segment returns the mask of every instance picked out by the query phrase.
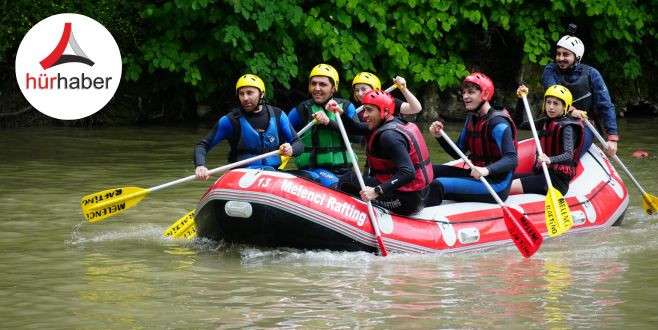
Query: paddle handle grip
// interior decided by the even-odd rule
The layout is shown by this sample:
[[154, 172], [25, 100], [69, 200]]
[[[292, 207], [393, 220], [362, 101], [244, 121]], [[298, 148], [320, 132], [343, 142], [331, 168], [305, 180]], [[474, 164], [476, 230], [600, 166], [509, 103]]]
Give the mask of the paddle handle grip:
[[[349, 155], [352, 165], [354, 171], [357, 177], [361, 190], [365, 190], [365, 184], [358, 164], [350, 142], [343, 124], [340, 113], [335, 116], [335, 117], [343, 140]], [[378, 220], [375, 216], [373, 207], [371, 201], [367, 201], [367, 205], [370, 221], [375, 233], [375, 237], [379, 248], [379, 250], [382, 256], [387, 256], [387, 251], [383, 242], [379, 228]]]
[[[543, 154], [543, 151], [541, 145], [535, 125], [533, 116], [527, 98], [527, 94], [522, 94], [522, 99], [527, 117], [537, 149], [537, 154], [539, 155]], [[543, 171], [547, 182], [548, 187], [553, 187], [550, 177], [547, 166], [544, 162], [540, 162]]]
[[[475, 167], [471, 161], [467, 157], [460, 149], [450, 138], [443, 130], [440, 130], [440, 133], [443, 138], [460, 157], [471, 169], [474, 169]], [[485, 186], [489, 192], [495, 200], [499, 205], [504, 207], [506, 206], [488, 182], [484, 177], [485, 176], [480, 176], [480, 180]]]
[[[616, 154], [612, 156], [612, 157], [624, 171], [627, 175], [641, 192], [644, 195], [648, 194], [646, 192], [640, 184], [635, 178], [630, 171]], [[607, 143], [594, 126], [590, 121], [585, 119], [584, 121], [589, 129], [594, 135], [601, 145], [607, 150]]]
[[[397, 85], [393, 85], [389, 87], [385, 90], [386, 93], [390, 93], [391, 92], [397, 88]], [[360, 105], [356, 110], [356, 114], [357, 113], [361, 112], [364, 108], [364, 105]]]

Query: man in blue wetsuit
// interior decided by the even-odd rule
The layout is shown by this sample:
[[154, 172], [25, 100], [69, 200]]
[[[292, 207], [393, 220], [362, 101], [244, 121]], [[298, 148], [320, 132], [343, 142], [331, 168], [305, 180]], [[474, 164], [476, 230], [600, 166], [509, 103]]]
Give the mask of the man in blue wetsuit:
[[[225, 138], [229, 141], [230, 147], [228, 162], [238, 161], [279, 149], [283, 155], [292, 156], [300, 154], [304, 147], [290, 123], [286, 114], [280, 109], [263, 103], [263, 98], [265, 94], [265, 85], [259, 77], [251, 74], [246, 74], [239, 78], [236, 84], [236, 92], [240, 102], [240, 107], [232, 109], [229, 114], [222, 116], [209, 134], [196, 145], [194, 154], [195, 172], [197, 179], [207, 180], [209, 176], [206, 164], [206, 153]], [[274, 155], [247, 165], [247, 167], [273, 170], [280, 165], [280, 155]]]
[[351, 163], [337, 125], [334, 112], [324, 110], [327, 102], [333, 99], [344, 109], [349, 120], [358, 120], [354, 106], [349, 101], [333, 97], [339, 85], [339, 77], [336, 69], [327, 64], [319, 64], [312, 69], [309, 78], [308, 91], [312, 98], [302, 102], [289, 113], [290, 122], [297, 131], [314, 119], [318, 122], [310, 131], [302, 135], [301, 138], [305, 146], [304, 151], [294, 159], [300, 175], [307, 177], [327, 187], [334, 186], [338, 181], [337, 174], [343, 174], [351, 168]]
[[[573, 104], [571, 108], [571, 116], [582, 119], [586, 118], [585, 113], [594, 120], [600, 131], [602, 128], [607, 137], [607, 154], [612, 156], [616, 153], [619, 134], [614, 106], [603, 78], [599, 71], [592, 67], [581, 63], [585, 48], [581, 40], [573, 35], [565, 35], [558, 41], [554, 63], [550, 63], [545, 67], [542, 78], [544, 88], [557, 84], [567, 87], [573, 96]], [[592, 142], [593, 134], [586, 128], [584, 136], [583, 151], [588, 150]], [[570, 33], [574, 35], [575, 25]]]
[[[426, 205], [438, 205], [444, 199], [459, 201], [490, 202], [495, 202], [483, 183], [479, 181], [480, 174], [486, 177], [493, 188], [504, 201], [508, 195], [514, 171], [518, 161], [516, 146], [517, 136], [516, 127], [505, 109], [494, 109], [489, 102], [494, 94], [494, 85], [490, 78], [483, 74], [475, 72], [466, 77], [462, 85], [462, 97], [464, 105], [468, 113], [465, 125], [456, 142], [460, 149], [467, 154], [477, 169], [465, 169], [457, 167], [444, 165], [433, 165], [435, 177], [430, 186], [430, 195]], [[441, 136], [440, 132], [444, 126], [442, 122], [436, 121], [430, 125], [430, 132], [437, 140], [446, 152], [456, 159], [460, 158]]]

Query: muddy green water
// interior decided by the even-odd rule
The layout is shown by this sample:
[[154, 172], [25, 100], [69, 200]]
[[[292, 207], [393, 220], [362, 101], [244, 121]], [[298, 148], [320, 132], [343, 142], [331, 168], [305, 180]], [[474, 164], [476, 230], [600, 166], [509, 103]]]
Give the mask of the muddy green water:
[[[164, 128], [50, 129], [1, 130], [0, 140], [0, 328], [119, 329], [166, 328], [213, 329], [253, 327], [300, 328], [478, 328], [498, 327], [531, 328], [655, 328], [658, 324], [658, 218], [645, 216], [636, 190], [627, 179], [632, 200], [623, 225], [603, 231], [548, 240], [533, 258], [525, 261], [513, 247], [451, 255], [395, 255], [385, 258], [367, 254], [219, 246], [209, 242], [188, 242], [161, 238], [162, 230], [193, 207], [210, 182], [186, 183], [151, 195], [125, 214], [91, 225], [83, 220], [78, 202], [83, 195], [112, 187], [129, 186], [149, 187], [192, 174], [191, 158], [193, 146], [208, 130], [170, 127]], [[656, 120], [621, 120], [622, 140], [619, 154], [649, 193], [658, 194]], [[225, 163], [225, 147], [212, 151], [210, 160], [218, 166]], [[652, 157], [638, 160], [629, 157], [638, 147], [649, 151]], [[447, 160], [436, 143], [428, 139], [435, 160]], [[449, 131], [454, 137], [460, 124], [452, 123]]]

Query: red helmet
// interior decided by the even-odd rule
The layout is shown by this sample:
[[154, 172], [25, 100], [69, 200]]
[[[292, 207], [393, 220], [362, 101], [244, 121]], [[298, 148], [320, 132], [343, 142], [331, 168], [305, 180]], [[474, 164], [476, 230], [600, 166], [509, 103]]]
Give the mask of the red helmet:
[[372, 90], [363, 95], [362, 105], [371, 105], [375, 106], [379, 109], [381, 118], [385, 118], [388, 115], [393, 114], [395, 106], [394, 98], [389, 94], [383, 91], [377, 90]]
[[463, 84], [467, 83], [471, 83], [476, 85], [480, 88], [481, 92], [481, 97], [483, 101], [490, 101], [494, 94], [495, 88], [494, 90], [494, 85], [492, 81], [489, 77], [482, 73], [477, 72], [472, 73], [464, 79]]

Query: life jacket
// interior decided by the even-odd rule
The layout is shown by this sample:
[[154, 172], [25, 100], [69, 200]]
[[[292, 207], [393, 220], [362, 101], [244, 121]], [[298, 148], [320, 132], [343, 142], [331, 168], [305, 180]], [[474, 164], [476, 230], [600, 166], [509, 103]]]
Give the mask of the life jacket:
[[[244, 116], [242, 110], [238, 108], [232, 110], [228, 115], [233, 127], [233, 135], [230, 141], [229, 163], [242, 160], [275, 150], [279, 148], [280, 142], [278, 131], [277, 119], [271, 106], [267, 105], [263, 105], [269, 116], [268, 125], [264, 132], [259, 132], [255, 130]], [[263, 165], [277, 167], [280, 165], [280, 156], [274, 155], [251, 163], [248, 165]]]
[[517, 129], [507, 110], [505, 109], [497, 109], [491, 108], [485, 118], [479, 118], [474, 114], [470, 114], [465, 125], [466, 135], [466, 149], [470, 151], [469, 157], [475, 166], [484, 167], [499, 160], [502, 156], [498, 146], [494, 140], [492, 134], [493, 127], [491, 127], [490, 122], [493, 118], [500, 117], [505, 118], [509, 124], [511, 129], [515, 147], [517, 146]]
[[592, 109], [593, 107], [593, 88], [590, 77], [590, 73], [591, 67], [584, 64], [578, 64], [578, 67], [581, 73], [574, 81], [570, 82], [565, 80], [565, 74], [558, 74], [559, 78], [559, 84], [568, 88], [573, 96], [573, 106], [580, 110], [587, 111], [589, 115], [593, 113]]
[[543, 151], [548, 156], [554, 156], [562, 154], [564, 151], [562, 139], [562, 133], [564, 128], [570, 125], [573, 127], [576, 138], [576, 143], [574, 146], [574, 154], [571, 162], [565, 163], [555, 163], [548, 164], [548, 168], [565, 175], [571, 178], [575, 176], [577, 163], [582, 151], [584, 127], [581, 120], [572, 118], [567, 116], [557, 120], [548, 120], [543, 126], [543, 130], [540, 135], [540, 139]]
[[[382, 125], [375, 131], [369, 135], [366, 152], [368, 165], [372, 174], [380, 182], [385, 182], [390, 180], [391, 177], [395, 172], [398, 165], [391, 160], [382, 158], [375, 156], [375, 145], [380, 135], [387, 130], [393, 130], [403, 135], [406, 139], [409, 146], [409, 154], [415, 170], [415, 176], [412, 181], [398, 188], [399, 191], [406, 192], [418, 191], [427, 187], [434, 177], [429, 152], [422, 134], [416, 125], [399, 119], [395, 119], [389, 121]], [[387, 147], [379, 145], [380, 148]]]
[[[305, 147], [303, 152], [299, 156], [295, 157], [296, 166], [300, 169], [320, 167], [346, 167], [351, 166], [341, 134], [337, 131], [320, 124], [315, 124], [311, 130], [300, 137]], [[303, 123], [308, 123], [313, 119], [312, 114], [317, 112], [324, 111], [331, 121], [336, 119], [334, 112], [325, 111], [322, 107], [314, 103], [313, 100], [306, 100], [298, 105], [297, 109], [303, 119]], [[334, 98], [342, 109], [347, 109], [350, 103], [346, 100], [338, 98]]]

